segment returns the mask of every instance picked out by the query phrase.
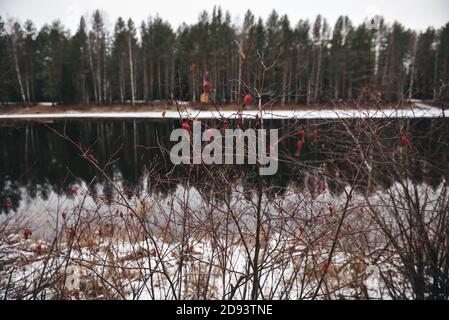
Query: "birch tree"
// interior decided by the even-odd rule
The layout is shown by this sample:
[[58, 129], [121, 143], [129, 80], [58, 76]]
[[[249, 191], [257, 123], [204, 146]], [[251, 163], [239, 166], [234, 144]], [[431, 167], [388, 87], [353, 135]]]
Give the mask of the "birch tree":
[[9, 21], [10, 28], [10, 48], [12, 60], [14, 67], [19, 87], [20, 93], [21, 98], [24, 105], [28, 104], [24, 87], [23, 82], [23, 77], [21, 73], [20, 58], [19, 54], [22, 50], [23, 40], [23, 31], [21, 27], [19, 22], [11, 20]]

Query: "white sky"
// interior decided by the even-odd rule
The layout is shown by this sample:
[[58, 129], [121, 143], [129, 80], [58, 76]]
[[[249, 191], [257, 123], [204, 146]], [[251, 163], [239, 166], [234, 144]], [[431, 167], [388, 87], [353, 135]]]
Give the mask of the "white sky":
[[111, 30], [116, 18], [120, 16], [125, 18], [132, 17], [137, 25], [149, 16], [159, 14], [163, 19], [169, 21], [175, 29], [183, 22], [194, 23], [198, 18], [199, 13], [204, 9], [211, 11], [214, 5], [219, 5], [225, 10], [229, 10], [235, 22], [241, 22], [245, 12], [249, 7], [256, 16], [260, 16], [265, 19], [274, 7], [280, 14], [288, 14], [293, 26], [301, 18], [313, 19], [319, 13], [326, 17], [332, 26], [340, 14], [348, 15], [353, 22], [357, 23], [362, 22], [365, 17], [375, 14], [382, 14], [388, 22], [398, 21], [411, 28], [422, 30], [429, 26], [440, 27], [449, 21], [449, 0], [306, 0], [214, 0], [210, 1], [186, 0], [120, 0], [0, 0], [0, 14], [4, 20], [10, 17], [19, 18], [22, 22], [30, 17], [39, 28], [45, 23], [59, 18], [64, 25], [74, 31], [77, 27], [81, 15], [90, 13], [97, 8], [101, 9], [106, 15], [107, 27]]

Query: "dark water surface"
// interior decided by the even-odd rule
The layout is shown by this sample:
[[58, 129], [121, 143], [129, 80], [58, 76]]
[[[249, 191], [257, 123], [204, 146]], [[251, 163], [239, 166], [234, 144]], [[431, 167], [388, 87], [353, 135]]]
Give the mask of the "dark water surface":
[[[100, 189], [106, 194], [112, 196], [114, 192], [112, 186], [92, 163], [86, 160], [86, 155], [131, 193], [146, 190], [163, 195], [171, 192], [188, 177], [193, 184], [201, 185], [201, 181], [207, 177], [200, 167], [180, 166], [174, 167], [170, 160], [168, 152], [175, 143], [168, 141], [172, 130], [180, 127], [180, 121], [164, 120], [96, 120], [89, 120], [45, 123], [29, 122], [0, 123], [0, 213], [7, 213], [18, 208], [21, 202], [36, 199], [46, 200], [51, 192], [61, 195], [70, 195], [76, 187], [83, 183], [87, 185], [96, 177], [91, 187], [93, 191]], [[355, 159], [360, 156], [355, 149], [359, 143], [368, 144], [368, 139], [374, 134], [393, 162], [404, 157], [404, 152], [400, 138], [405, 134], [412, 144], [407, 150], [410, 178], [436, 187], [449, 172], [448, 165], [449, 121], [444, 119], [382, 120], [363, 121], [354, 119], [344, 125], [341, 120], [306, 120], [302, 121], [284, 120], [265, 121], [265, 128], [279, 128], [281, 140], [279, 147], [280, 160], [278, 174], [263, 179], [279, 192], [289, 185], [306, 186], [321, 180], [320, 170], [325, 168], [350, 182], [355, 173], [355, 167], [348, 165], [348, 159]], [[257, 167], [250, 165], [240, 165], [226, 171], [231, 182], [238, 179], [240, 183], [250, 185], [257, 171]], [[373, 168], [377, 188], [386, 188], [394, 182], [391, 178], [385, 179], [381, 174], [389, 164], [379, 160]], [[222, 129], [227, 125], [221, 120], [202, 121], [203, 127]], [[307, 132], [301, 155], [297, 155], [297, 142], [303, 129]], [[328, 179], [326, 183], [333, 193], [338, 194], [342, 191], [343, 186]], [[373, 134], [360, 134], [366, 125], [377, 126]], [[254, 120], [243, 123], [244, 128], [256, 128], [259, 124]], [[64, 133], [79, 146], [83, 151], [53, 131]], [[377, 158], [376, 146], [369, 154], [372, 160]], [[229, 121], [229, 127], [234, 129], [238, 125], [235, 121]], [[311, 135], [315, 130], [319, 133], [318, 137]], [[354, 133], [355, 137], [348, 134], [348, 128]], [[361, 176], [361, 186], [364, 180]]]

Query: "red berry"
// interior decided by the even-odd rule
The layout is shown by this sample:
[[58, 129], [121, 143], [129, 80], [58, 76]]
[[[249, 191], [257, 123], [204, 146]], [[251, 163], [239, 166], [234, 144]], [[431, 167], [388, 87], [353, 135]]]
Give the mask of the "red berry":
[[319, 132], [316, 130], [315, 129], [312, 133], [312, 137], [316, 139], [320, 138], [319, 137]]
[[300, 151], [302, 150], [303, 146], [303, 141], [301, 140], [300, 139], [297, 143], [297, 150]]
[[78, 191], [79, 190], [75, 187], [72, 187], [69, 191], [71, 195], [76, 195]]
[[328, 268], [329, 270], [330, 264], [327, 262], [326, 261], [323, 265], [323, 271], [326, 272], [327, 272]]
[[304, 140], [306, 134], [305, 130], [301, 130], [300, 133], [302, 140]]
[[190, 132], [190, 126], [188, 122], [186, 121], [184, 121], [182, 125], [182, 128], [188, 132]]
[[210, 81], [205, 81], [203, 85], [204, 91], [206, 92], [210, 92], [211, 88], [211, 86], [209, 82]]
[[23, 235], [26, 241], [32, 234], [32, 233], [31, 229], [27, 228], [25, 228], [23, 232]]
[[407, 136], [403, 135], [401, 139], [401, 142], [403, 146], [407, 146], [410, 145], [410, 141]]
[[5, 202], [5, 206], [7, 209], [11, 209], [13, 206], [13, 202], [9, 199], [8, 198]]
[[249, 106], [251, 104], [252, 100], [252, 99], [251, 95], [247, 94], [244, 98], [244, 104], [245, 106]]

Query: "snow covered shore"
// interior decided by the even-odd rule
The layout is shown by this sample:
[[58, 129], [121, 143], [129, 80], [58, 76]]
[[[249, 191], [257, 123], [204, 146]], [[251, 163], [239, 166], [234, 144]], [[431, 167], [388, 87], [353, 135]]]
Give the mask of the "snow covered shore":
[[[416, 102], [414, 107], [409, 109], [383, 109], [379, 110], [373, 109], [361, 110], [363, 109], [332, 110], [328, 109], [318, 110], [279, 110], [263, 111], [263, 118], [268, 119], [328, 119], [351, 118], [437, 118], [444, 116], [442, 109]], [[197, 119], [228, 118], [234, 118], [240, 115], [235, 111], [203, 111], [187, 109], [181, 112], [173, 111], [155, 111], [133, 112], [90, 112], [70, 111], [58, 113], [0, 114], [0, 120], [23, 120], [46, 119], [82, 119], [86, 118], [109, 119], [170, 119], [188, 118]], [[242, 118], [255, 118], [259, 112], [256, 109], [242, 112]]]

